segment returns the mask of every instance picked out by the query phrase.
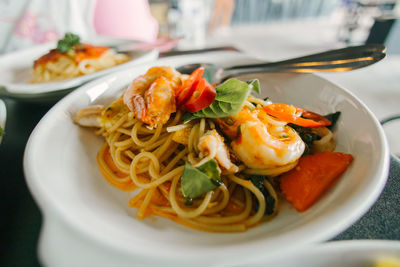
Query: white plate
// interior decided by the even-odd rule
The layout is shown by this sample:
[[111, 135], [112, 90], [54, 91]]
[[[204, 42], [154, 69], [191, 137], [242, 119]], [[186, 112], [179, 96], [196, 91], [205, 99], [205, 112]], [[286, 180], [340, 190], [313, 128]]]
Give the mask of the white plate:
[[340, 266], [353, 267], [371, 267], [375, 266], [388, 267], [400, 267], [400, 241], [374, 240], [348, 240], [344, 241], [339, 241], [329, 242], [317, 245], [304, 247], [296, 251], [289, 255], [279, 256], [275, 258], [263, 259], [258, 261], [248, 262], [244, 265], [235, 265], [235, 267], [243, 266], [250, 267], [272, 266], [277, 267], [336, 267]]
[[100, 71], [90, 74], [70, 79], [64, 81], [33, 84], [28, 83], [31, 74], [34, 61], [56, 46], [55, 42], [46, 44], [19, 51], [14, 52], [0, 56], [0, 87], [4, 86], [5, 93], [16, 95], [26, 94], [30, 95], [48, 93], [73, 88], [81, 85], [89, 81], [113, 72], [131, 67], [134, 65], [154, 60], [158, 57], [158, 51], [154, 50], [146, 52], [140, 52], [132, 53], [132, 59], [125, 63]]
[[277, 74], [261, 74], [247, 75], [245, 79], [259, 77], [264, 96], [269, 96], [273, 101], [293, 104], [323, 114], [341, 110], [342, 115], [336, 128], [337, 150], [353, 154], [355, 160], [339, 182], [315, 205], [306, 212], [298, 213], [287, 203], [283, 201], [278, 216], [269, 222], [253, 228], [244, 233], [226, 234], [200, 232], [180, 225], [163, 218], [149, 218], [142, 221], [135, 218], [136, 210], [128, 207], [128, 199], [125, 194], [110, 186], [102, 177], [96, 163], [96, 155], [103, 142], [102, 138], [94, 135], [93, 130], [80, 128], [71, 121], [76, 111], [93, 103], [109, 103], [120, 95], [122, 89], [137, 76], [144, 73], [150, 66], [161, 65], [179, 66], [186, 63], [207, 62], [229, 65], [250, 63], [249, 59], [238, 53], [220, 52], [207, 54], [165, 58], [149, 64], [144, 64], [94, 81], [73, 92], [59, 102], [47, 113], [34, 130], [27, 144], [24, 159], [24, 169], [28, 185], [44, 214], [45, 220], [41, 237], [40, 256], [47, 266], [125, 266], [130, 266], [134, 263], [171, 265], [186, 264], [203, 266], [227, 264], [239, 264], [261, 254], [266, 257], [286, 254], [304, 245], [330, 239], [346, 229], [366, 212], [376, 200], [385, 185], [389, 168], [389, 156], [388, 147], [382, 128], [377, 120], [360, 100], [347, 91], [315, 75]]

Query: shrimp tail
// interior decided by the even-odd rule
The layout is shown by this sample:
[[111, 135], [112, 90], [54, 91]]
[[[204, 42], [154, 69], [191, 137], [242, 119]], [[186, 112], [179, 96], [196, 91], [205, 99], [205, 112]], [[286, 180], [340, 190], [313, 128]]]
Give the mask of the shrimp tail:
[[130, 111], [136, 112], [135, 113], [138, 119], [143, 120], [145, 120], [147, 114], [147, 110], [145, 101], [143, 97], [137, 94], [134, 94], [131, 101], [131, 105], [133, 106], [133, 110]]

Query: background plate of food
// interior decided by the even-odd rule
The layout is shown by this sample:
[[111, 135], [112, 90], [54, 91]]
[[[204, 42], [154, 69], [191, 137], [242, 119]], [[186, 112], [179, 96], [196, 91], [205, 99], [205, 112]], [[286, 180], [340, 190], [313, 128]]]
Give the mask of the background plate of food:
[[155, 60], [158, 56], [158, 51], [154, 49], [150, 51], [134, 51], [127, 53], [118, 53], [106, 46], [96, 46], [79, 41], [79, 37], [73, 34], [66, 34], [64, 38], [57, 43], [50, 43], [18, 51], [3, 55], [0, 58], [1, 67], [0, 84], [1, 94], [12, 97], [27, 98], [31, 97], [35, 98], [60, 91], [75, 88], [89, 81], [112, 72], [124, 69], [133, 65]]
[[[207, 62], [225, 66], [250, 63], [255, 61], [236, 52], [214, 52], [206, 54], [165, 58], [115, 73], [86, 84], [57, 103], [45, 116], [34, 130], [27, 144], [24, 159], [24, 170], [29, 188], [44, 214], [44, 222], [39, 245], [40, 258], [46, 266], [130, 266], [134, 264], [148, 264], [172, 266], [187, 264], [195, 266], [224, 265], [239, 265], [261, 255], [266, 258], [285, 255], [307, 244], [325, 241], [339, 234], [361, 217], [377, 199], [385, 184], [388, 175], [389, 159], [388, 145], [379, 122], [364, 104], [348, 91], [317, 76], [285, 73], [247, 75], [215, 87], [206, 83], [198, 73], [188, 76], [180, 76], [164, 66], [177, 67], [186, 63]], [[281, 122], [288, 118], [279, 114], [283, 109], [295, 116], [289, 116], [292, 123], [310, 127], [328, 125], [317, 113], [325, 115], [340, 111], [341, 115], [329, 134], [321, 133], [320, 141], [327, 135], [335, 144], [328, 149], [346, 155], [346, 167], [333, 179], [324, 182], [324, 190], [319, 189], [319, 183], [298, 182], [296, 174], [287, 175], [284, 183], [282, 176], [316, 166], [321, 162], [328, 164], [320, 170], [335, 169], [339, 164], [336, 159], [322, 160], [313, 157], [300, 166], [305, 149], [298, 137], [299, 132]], [[205, 138], [189, 133], [188, 145], [173, 133], [188, 128], [182, 120], [187, 120], [191, 128], [204, 132]], [[264, 144], [248, 137], [255, 133], [253, 125], [270, 132], [272, 143]], [[259, 148], [266, 149], [265, 167], [245, 159], [246, 154], [255, 153]], [[100, 121], [101, 129], [86, 128], [74, 123], [78, 120], [82, 125], [82, 109], [90, 124], [90, 115], [95, 115], [95, 123]], [[271, 163], [267, 148], [275, 142], [290, 150], [276, 149], [278, 159]], [[208, 140], [219, 144], [217, 152], [199, 147], [201, 140]], [[300, 198], [316, 184], [319, 190], [309, 198]], [[216, 92], [210, 106], [203, 108], [212, 91]], [[228, 155], [231, 165], [224, 165], [224, 156]], [[286, 141], [298, 144], [291, 148], [284, 145]], [[310, 185], [296, 191], [293, 186]], [[171, 95], [171, 85], [179, 88]], [[258, 181], [262, 181], [260, 189], [254, 189]], [[252, 90], [256, 99], [247, 97]], [[243, 118], [235, 119], [245, 109]], [[272, 132], [265, 125], [275, 125]], [[128, 152], [117, 154], [128, 146]], [[266, 97], [278, 105], [270, 105]], [[271, 213], [266, 212], [268, 206], [273, 208]], [[131, 192], [138, 185], [143, 188]], [[230, 126], [238, 126], [233, 132]], [[154, 182], [156, 189], [149, 185]]]

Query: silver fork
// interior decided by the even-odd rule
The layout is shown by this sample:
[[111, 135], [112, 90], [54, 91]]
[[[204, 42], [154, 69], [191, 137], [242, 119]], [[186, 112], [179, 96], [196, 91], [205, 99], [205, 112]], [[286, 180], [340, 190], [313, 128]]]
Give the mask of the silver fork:
[[342, 72], [356, 69], [368, 66], [377, 62], [385, 57], [385, 46], [378, 44], [370, 44], [343, 48], [305, 56], [276, 62], [245, 65], [235, 66], [224, 68], [215, 64], [205, 63], [188, 64], [176, 68], [180, 73], [189, 74], [199, 67], [204, 67], [205, 71], [203, 76], [211, 83], [219, 83], [230, 77], [237, 76], [243, 74], [267, 72], [296, 72], [301, 73], [324, 72]]

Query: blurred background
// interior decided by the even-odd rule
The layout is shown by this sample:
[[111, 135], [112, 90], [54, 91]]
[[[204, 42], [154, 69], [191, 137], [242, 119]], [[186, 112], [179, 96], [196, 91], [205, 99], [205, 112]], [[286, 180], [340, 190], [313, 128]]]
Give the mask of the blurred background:
[[[299, 38], [319, 42], [328, 47], [368, 43], [386, 43], [389, 53], [398, 53], [400, 48], [394, 44], [400, 37], [400, 28], [398, 21], [400, 6], [397, 0], [189, 0], [113, 0], [11, 0], [0, 0], [0, 52], [4, 53], [34, 45], [59, 39], [67, 31], [78, 33], [84, 39], [98, 42], [114, 40], [137, 41], [162, 44], [167, 40], [179, 38], [175, 49], [186, 49], [201, 48], [223, 43], [225, 36], [234, 35], [237, 31], [254, 28], [255, 34], [261, 34], [272, 43], [278, 38], [294, 39]], [[228, 39], [224, 43], [238, 41], [243, 41]], [[163, 49], [170, 49], [172, 45], [163, 47]], [[262, 30], [255, 31], [262, 26]]]

